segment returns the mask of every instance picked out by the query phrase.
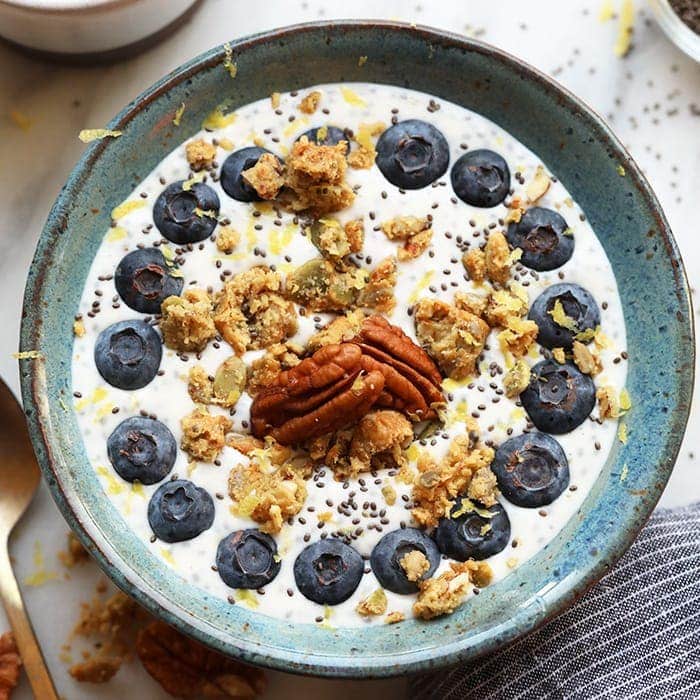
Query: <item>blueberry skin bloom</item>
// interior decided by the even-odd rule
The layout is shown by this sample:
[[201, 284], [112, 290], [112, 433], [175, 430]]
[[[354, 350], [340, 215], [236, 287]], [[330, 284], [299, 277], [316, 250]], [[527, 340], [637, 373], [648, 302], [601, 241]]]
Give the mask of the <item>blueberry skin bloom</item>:
[[336, 605], [348, 599], [358, 587], [364, 571], [363, 559], [356, 550], [338, 539], [328, 538], [309, 545], [299, 554], [294, 564], [294, 577], [299, 591], [308, 599], [321, 605]]
[[258, 589], [270, 583], [278, 574], [281, 566], [277, 553], [277, 547], [275, 541], [267, 534], [255, 528], [233, 531], [220, 541], [217, 549], [216, 562], [218, 573], [226, 585], [232, 588], [243, 589]]
[[536, 508], [550, 504], [563, 493], [569, 484], [569, 468], [566, 456], [559, 443], [546, 433], [533, 432], [523, 434], [508, 440], [499, 446], [491, 468], [497, 477], [499, 489], [505, 498], [515, 505], [528, 508]]
[[111, 385], [121, 389], [132, 390], [142, 388], [151, 382], [156, 375], [162, 358], [162, 345], [160, 337], [153, 327], [141, 320], [125, 320], [114, 324], [103, 330], [99, 335], [94, 348], [94, 360], [100, 375]]
[[184, 278], [173, 276], [162, 252], [158, 248], [135, 249], [126, 255], [119, 263], [114, 274], [115, 287], [122, 300], [131, 308], [141, 313], [155, 314], [159, 313], [162, 301], [170, 295], [179, 295], [183, 288]]
[[529, 268], [539, 271], [549, 271], [562, 266], [572, 257], [575, 245], [574, 236], [567, 235], [568, 225], [565, 219], [555, 211], [540, 207], [532, 207], [526, 211], [519, 222], [510, 224], [507, 230], [507, 238], [511, 247], [522, 249], [521, 263]]
[[148, 521], [155, 535], [164, 542], [173, 543], [193, 539], [212, 525], [215, 513], [214, 503], [207, 491], [186, 480], [172, 480], [160, 486], [151, 498], [148, 507]]
[[438, 567], [440, 560], [440, 553], [434, 541], [422, 531], [414, 528], [406, 528], [390, 532], [383, 536], [374, 548], [370, 558], [371, 566], [375, 575], [382, 587], [390, 591], [401, 594], [408, 594], [417, 592], [419, 588], [417, 582], [410, 581], [400, 563], [401, 559], [409, 553], [415, 550], [420, 551], [428, 560], [430, 567], [423, 575], [422, 579], [429, 578]]
[[435, 539], [440, 551], [447, 556], [458, 561], [465, 561], [469, 559], [483, 560], [503, 550], [510, 539], [511, 528], [508, 516], [502, 506], [498, 503], [488, 508], [463, 498], [458, 498], [450, 513], [450, 516], [441, 519], [435, 532]]
[[[349, 142], [349, 138], [341, 128], [331, 125], [323, 127], [315, 127], [304, 132], [297, 140], [299, 140], [302, 136], [306, 136], [310, 143], [325, 146], [333, 146], [343, 141]], [[324, 138], [318, 139], [318, 131], [324, 128], [326, 129]]]
[[[593, 296], [585, 289], [579, 285], [568, 283], [561, 283], [550, 286], [535, 299], [529, 312], [529, 318], [537, 324], [539, 329], [537, 339], [538, 343], [548, 348], [562, 347], [567, 348], [571, 346], [579, 333], [588, 330], [595, 330], [600, 324], [600, 310]], [[565, 315], [573, 321], [574, 329], [567, 328], [557, 323], [555, 307], [558, 300]], [[584, 338], [584, 342], [590, 342]]]
[[532, 367], [530, 384], [520, 395], [521, 402], [534, 425], [541, 431], [553, 434], [562, 434], [570, 432], [584, 422], [594, 408], [596, 399], [595, 385], [591, 377], [583, 373], [572, 363], [559, 364], [553, 360], [544, 360]]
[[385, 178], [397, 187], [405, 189], [418, 189], [426, 187], [443, 175], [446, 171], [449, 163], [449, 146], [443, 134], [433, 126], [420, 120], [406, 120], [391, 127], [382, 133], [376, 144], [376, 163]]
[[246, 147], [236, 151], [227, 157], [222, 166], [220, 176], [221, 186], [228, 195], [237, 201], [248, 202], [260, 201], [258, 194], [242, 177], [242, 172], [255, 166], [262, 155], [271, 152], [266, 149], [258, 147]]
[[461, 200], [473, 206], [484, 208], [493, 207], [501, 203], [508, 194], [510, 187], [510, 172], [507, 163], [499, 154], [487, 149], [480, 149], [466, 152], [454, 164], [451, 171], [451, 180], [454, 191]]
[[143, 484], [148, 485], [159, 482], [171, 471], [176, 459], [177, 451], [176, 441], [170, 430], [160, 421], [140, 416], [133, 416], [122, 421], [111, 434], [107, 441], [108, 456], [116, 472], [125, 480], [131, 482], [138, 481]]
[[215, 191], [204, 183], [198, 182], [192, 183], [188, 190], [183, 190], [184, 181], [180, 180], [165, 188], [156, 201], [153, 210], [154, 223], [164, 237], [176, 244], [185, 244], [199, 242], [210, 236], [216, 226], [220, 207], [220, 201]]

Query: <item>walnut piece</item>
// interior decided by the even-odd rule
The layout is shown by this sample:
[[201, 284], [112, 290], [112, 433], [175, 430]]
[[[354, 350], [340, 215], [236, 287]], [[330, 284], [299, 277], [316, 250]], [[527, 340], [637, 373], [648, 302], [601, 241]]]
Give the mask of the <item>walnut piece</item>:
[[201, 696], [208, 698], [230, 698], [240, 700], [253, 700], [266, 690], [266, 680], [262, 671], [242, 664], [218, 653], [181, 634], [163, 622], [157, 621], [151, 623], [139, 632], [136, 642], [136, 652], [145, 669], [167, 692], [175, 697], [186, 698]]
[[186, 157], [189, 164], [194, 171], [199, 171], [210, 167], [215, 159], [217, 150], [213, 144], [207, 142], [202, 139], [197, 139], [186, 144]]
[[160, 323], [160, 329], [166, 346], [175, 350], [183, 352], [197, 352], [203, 350], [209, 341], [216, 336], [216, 330], [212, 316], [212, 302], [206, 291], [201, 289], [192, 288], [187, 290], [180, 296], [171, 296], [166, 298], [161, 305], [162, 317]]
[[277, 157], [270, 153], [263, 153], [253, 167], [243, 171], [241, 175], [245, 182], [252, 187], [261, 199], [266, 200], [271, 200], [276, 198], [284, 185], [283, 167]]
[[225, 444], [225, 433], [231, 429], [232, 423], [227, 417], [220, 415], [212, 415], [204, 406], [197, 406], [190, 414], [181, 419], [182, 432], [181, 447], [192, 459], [205, 462], [213, 462], [218, 456]]
[[488, 325], [479, 317], [463, 309], [439, 300], [426, 298], [418, 301], [414, 308], [414, 316], [417, 338], [446, 375], [455, 380], [464, 379], [475, 373], [477, 361], [483, 349], [490, 330]]
[[495, 457], [493, 449], [478, 442], [476, 424], [472, 422], [468, 426], [468, 434], [456, 436], [451, 442], [447, 455], [437, 464], [428, 453], [422, 453], [417, 462], [418, 472], [415, 478], [412, 491], [413, 503], [412, 515], [418, 524], [425, 527], [435, 526], [440, 518], [448, 516], [456, 498], [467, 490], [474, 475], [484, 468], [488, 468]]
[[353, 423], [369, 411], [384, 387], [384, 377], [380, 372], [374, 371], [364, 374], [361, 367], [362, 353], [358, 345], [348, 343], [336, 345], [327, 345], [291, 369], [280, 373], [273, 384], [256, 396], [251, 407], [251, 425], [253, 433], [257, 438], [269, 434], [282, 444], [295, 444], [341, 429]]
[[372, 616], [383, 615], [387, 609], [387, 595], [381, 587], [365, 598], [357, 605], [356, 610], [359, 615], [367, 617]]
[[282, 293], [283, 282], [280, 274], [265, 266], [257, 266], [233, 276], [225, 285], [218, 297], [214, 311], [213, 321], [220, 334], [232, 347], [237, 355], [241, 355], [247, 350], [261, 349], [283, 341], [297, 331], [297, 319], [294, 305], [285, 299]]
[[249, 464], [239, 464], [231, 470], [228, 483], [229, 495], [234, 502], [237, 513], [250, 518], [261, 524], [261, 530], [271, 533], [276, 533], [280, 531], [285, 520], [297, 514], [302, 508], [307, 496], [305, 480], [309, 473], [302, 464], [300, 469], [293, 461], [291, 451], [284, 451], [274, 444], [265, 448], [252, 451]]
[[465, 561], [467, 562], [450, 562], [450, 568], [439, 576], [424, 580], [419, 584], [420, 588], [413, 610], [415, 616], [425, 620], [452, 613], [460, 606], [466, 597], [472, 584], [478, 581], [483, 582], [490, 579], [490, 566], [485, 562]]
[[434, 362], [424, 350], [417, 345], [399, 328], [391, 324], [383, 316], [373, 315], [364, 320], [355, 342], [359, 343], [363, 353], [362, 366], [366, 371], [381, 371], [385, 380], [384, 390], [376, 402], [378, 406], [400, 410], [416, 420], [432, 419], [436, 414], [436, 406], [445, 403], [441, 388], [441, 376]]
[[22, 665], [22, 661], [19, 655], [13, 633], [10, 631], [3, 633], [0, 637], [0, 700], [8, 700], [19, 681], [20, 670]]
[[399, 561], [399, 564], [405, 573], [408, 581], [417, 582], [423, 579], [424, 575], [430, 568], [430, 563], [423, 552], [417, 549], [413, 549], [402, 557]]

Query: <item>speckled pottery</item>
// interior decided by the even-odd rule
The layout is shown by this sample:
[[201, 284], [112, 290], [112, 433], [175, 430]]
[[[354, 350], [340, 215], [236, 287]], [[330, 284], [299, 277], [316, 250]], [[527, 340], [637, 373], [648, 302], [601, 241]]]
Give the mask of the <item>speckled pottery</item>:
[[[659, 205], [637, 166], [603, 122], [586, 106], [545, 76], [497, 49], [463, 37], [421, 27], [378, 22], [331, 22], [285, 28], [231, 43], [239, 71], [234, 81], [223, 67], [224, 49], [216, 48], [171, 73], [125, 108], [107, 127], [123, 131], [123, 137], [91, 143], [55, 203], [39, 243], [26, 288], [20, 349], [40, 351], [45, 359], [21, 361], [23, 399], [36, 452], [58, 507], [108, 575], [153, 613], [218, 650], [250, 662], [289, 671], [339, 677], [379, 677], [431, 669], [491, 652], [560, 613], [608, 570], [627, 548], [655, 505], [670, 475], [688, 417], [694, 373], [694, 335], [688, 287], [678, 249]], [[557, 175], [586, 213], [601, 240], [617, 277], [627, 325], [629, 360], [628, 388], [634, 406], [625, 419], [629, 440], [617, 443], [601, 475], [581, 509], [547, 548], [500, 582], [468, 601], [453, 615], [427, 623], [409, 620], [400, 624], [348, 630], [289, 623], [256, 614], [184, 584], [131, 533], [106, 497], [85, 453], [71, 401], [72, 322], [88, 270], [110, 220], [110, 212], [173, 147], [198, 130], [205, 115], [225, 99], [230, 110], [278, 91], [335, 81], [370, 81], [403, 85], [444, 98], [487, 116], [532, 149]], [[187, 104], [179, 129], [171, 121], [182, 102]], [[360, 55], [369, 59], [359, 67]]]

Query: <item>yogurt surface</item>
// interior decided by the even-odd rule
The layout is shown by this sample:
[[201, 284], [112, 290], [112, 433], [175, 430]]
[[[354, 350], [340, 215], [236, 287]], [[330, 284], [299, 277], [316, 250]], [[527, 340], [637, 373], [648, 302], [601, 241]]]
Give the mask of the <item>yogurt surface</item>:
[[[448, 140], [451, 165], [468, 149], [485, 148], [499, 152], [509, 164], [514, 197], [522, 198], [541, 161], [513, 137], [478, 114], [425, 94], [396, 87], [365, 84], [315, 86], [322, 94], [319, 109], [310, 116], [298, 111], [299, 100], [308, 92], [282, 94], [277, 109], [266, 98], [209, 121], [209, 126], [173, 150], [118, 207], [89, 273], [78, 312], [86, 333], [75, 338], [72, 367], [74, 402], [86, 450], [107, 497], [149, 551], [178, 576], [212, 594], [276, 618], [338, 627], [382, 624], [383, 617], [359, 617], [354, 608], [379, 586], [367, 559], [381, 536], [404, 525], [411, 526], [410, 486], [400, 483], [388, 470], [362, 474], [346, 483], [335, 481], [331, 470], [320, 467], [307, 484], [308, 495], [302, 511], [275, 536], [282, 564], [278, 576], [261, 591], [239, 591], [227, 587], [213, 568], [218, 542], [233, 530], [257, 526], [252, 520], [233, 514], [227, 486], [230, 468], [248, 459], [227, 445], [219, 457], [220, 465], [192, 462], [180, 449], [172, 474], [205, 488], [213, 496], [216, 510], [213, 526], [192, 540], [170, 544], [155, 540], [147, 518], [148, 501], [160, 484], [147, 486], [123, 481], [112, 468], [107, 453], [107, 438], [123, 419], [140, 413], [158, 417], [181, 442], [180, 420], [195, 408], [186, 388], [189, 366], [198, 362], [211, 374], [233, 352], [225, 342], [210, 343], [199, 357], [183, 357], [164, 346], [159, 376], [142, 389], [127, 392], [105, 383], [92, 360], [95, 341], [101, 331], [116, 321], [145, 317], [126, 306], [116, 293], [112, 276], [122, 256], [140, 246], [158, 245], [167, 257], [177, 260], [186, 286], [219, 290], [228, 278], [255, 265], [270, 265], [284, 275], [319, 253], [307, 236], [302, 236], [292, 214], [276, 210], [268, 203], [247, 204], [230, 198], [210, 176], [203, 180], [217, 192], [221, 203], [219, 218], [241, 233], [241, 242], [230, 255], [220, 252], [211, 238], [184, 251], [160, 236], [152, 217], [153, 203], [168, 184], [193, 176], [184, 152], [186, 143], [199, 137], [216, 144], [219, 166], [232, 150], [257, 144], [284, 158], [295, 139], [309, 128], [330, 124], [358, 131], [361, 124], [421, 118], [437, 127]], [[431, 186], [404, 192], [389, 183], [376, 166], [366, 170], [347, 169], [347, 181], [357, 192], [353, 205], [335, 215], [342, 222], [363, 218], [365, 230], [363, 266], [370, 269], [398, 249], [381, 230], [381, 223], [399, 216], [432, 217], [433, 242], [421, 257], [398, 264], [397, 307], [386, 317], [416, 341], [410, 307], [418, 298], [433, 297], [449, 302], [457, 291], [484, 293], [485, 287], [468, 281], [461, 260], [465, 247], [483, 244], [485, 231], [504, 229], [505, 205], [481, 210], [456, 198], [447, 173]], [[563, 281], [581, 284], [593, 295], [601, 310], [601, 329], [610, 342], [599, 351], [603, 369], [594, 382], [623, 390], [626, 372], [624, 319], [614, 275], [601, 245], [582, 212], [558, 180], [553, 166], [551, 187], [537, 204], [558, 211], [566, 220], [576, 242], [572, 258], [556, 271], [536, 273], [516, 263], [514, 278], [528, 291], [530, 304], [549, 285]], [[597, 407], [590, 418], [569, 434], [555, 436], [569, 460], [570, 487], [551, 504], [540, 508], [520, 508], [499, 497], [511, 521], [511, 540], [504, 550], [488, 559], [498, 581], [542, 549], [576, 513], [598, 475], [617, 436], [617, 420], [596, 421]], [[483, 438], [497, 445], [527, 428], [527, 415], [516, 399], [507, 399], [502, 390], [503, 357], [493, 331], [479, 364], [479, 374], [466, 382], [444, 381], [448, 402], [446, 423], [421, 446], [440, 459], [453, 437], [464, 432], [467, 415], [477, 419]], [[367, 560], [361, 584], [348, 600], [330, 609], [305, 599], [294, 584], [293, 566], [296, 556], [309, 543], [337, 532], [352, 533], [352, 544]], [[299, 331], [291, 340], [303, 345], [314, 332], [335, 316], [324, 312], [298, 316]], [[247, 432], [251, 398], [243, 393], [231, 418], [236, 432]], [[387, 593], [389, 611], [400, 611], [410, 618], [415, 596]], [[387, 504], [381, 489], [389, 483], [398, 493], [395, 504]], [[253, 351], [242, 357], [248, 365], [265, 351]], [[524, 358], [530, 366], [542, 358], [537, 351]], [[212, 406], [211, 412], [229, 416], [229, 410]], [[444, 558], [438, 573], [449, 564]]]

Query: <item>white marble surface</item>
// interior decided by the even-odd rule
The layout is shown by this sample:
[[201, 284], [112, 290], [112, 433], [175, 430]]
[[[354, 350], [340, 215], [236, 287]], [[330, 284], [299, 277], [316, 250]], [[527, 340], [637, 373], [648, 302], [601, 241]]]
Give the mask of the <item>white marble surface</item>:
[[[521, 57], [555, 77], [606, 117], [645, 171], [665, 209], [683, 253], [691, 284], [700, 278], [700, 246], [698, 242], [697, 190], [700, 179], [700, 67], [674, 48], [651, 20], [644, 1], [638, 0], [633, 49], [624, 60], [614, 56], [613, 47], [618, 29], [616, 20], [599, 21], [600, 2], [531, 0], [526, 3], [515, 0], [458, 2], [454, 0], [356, 0], [352, 4], [335, 0], [269, 0], [249, 5], [238, 0], [206, 0], [191, 22], [160, 46], [132, 60], [107, 67], [79, 69], [38, 61], [0, 45], [0, 290], [4, 302], [0, 306], [0, 373], [16, 389], [18, 369], [10, 354], [16, 348], [24, 279], [37, 238], [53, 199], [84, 147], [76, 138], [80, 128], [103, 126], [124, 104], [173, 67], [213, 45], [249, 33], [294, 22], [331, 17], [364, 17], [398, 19], [428, 24], [478, 36]], [[64, 544], [65, 526], [43, 488], [16, 535], [13, 547], [20, 579], [35, 570], [31, 552], [36, 540], [43, 545], [47, 568], [60, 576], [40, 587], [24, 587], [26, 600], [61, 693], [67, 698], [121, 698], [125, 692], [137, 690], [139, 699], [165, 697], [134, 663], [103, 688], [80, 687], [69, 679], [57, 654], [75, 619], [79, 601], [91, 596], [98, 574], [91, 565], [65, 578], [55, 554]], [[403, 680], [359, 683], [323, 681], [271, 674], [270, 698], [310, 696], [340, 700], [358, 695], [388, 699], [403, 696]], [[677, 466], [661, 503], [672, 506], [700, 498], [700, 488], [693, 454], [695, 437], [700, 429], [700, 416], [695, 409]], [[15, 110], [32, 121], [29, 130], [22, 130], [10, 114]], [[15, 698], [22, 700], [32, 697], [25, 680]], [[7, 626], [0, 613], [0, 631]]]

